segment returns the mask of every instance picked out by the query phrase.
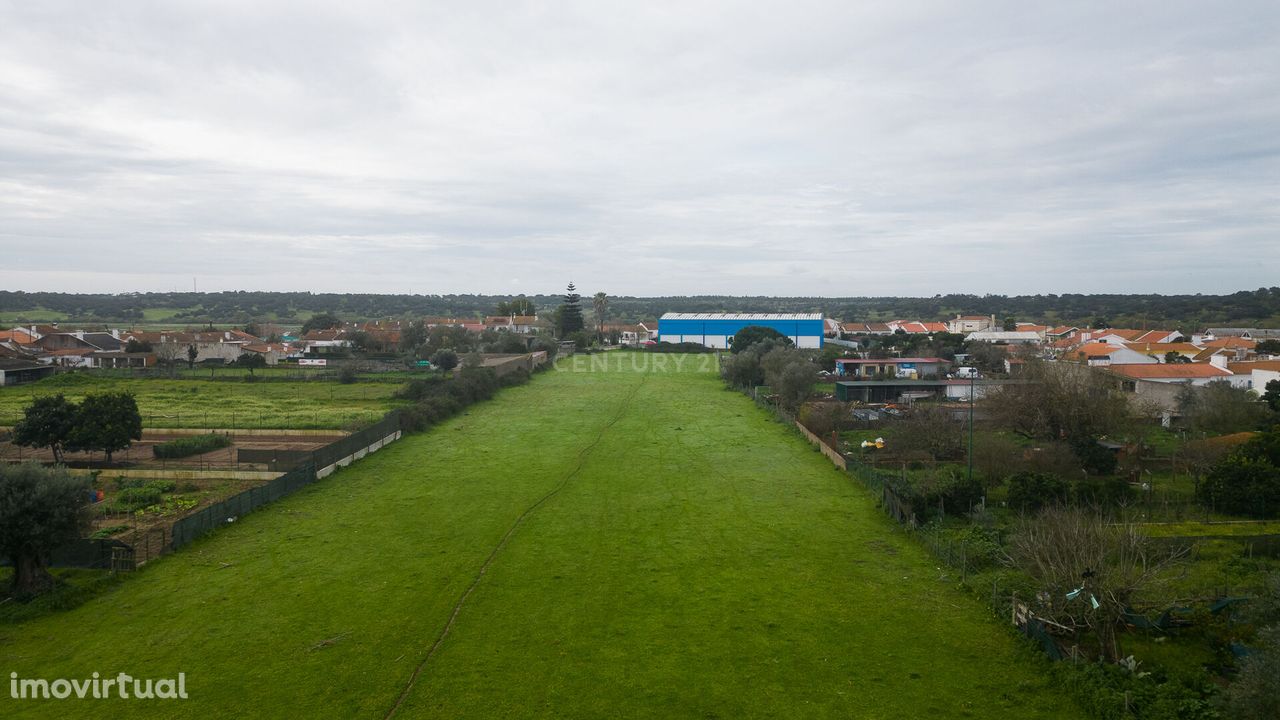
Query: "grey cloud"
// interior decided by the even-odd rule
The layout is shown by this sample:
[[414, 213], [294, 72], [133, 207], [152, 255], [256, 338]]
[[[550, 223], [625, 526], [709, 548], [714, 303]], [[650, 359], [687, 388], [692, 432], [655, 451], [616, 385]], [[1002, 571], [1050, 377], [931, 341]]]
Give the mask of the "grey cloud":
[[599, 3], [555, 4], [29, 3], [0, 3], [0, 241], [12, 263], [5, 284], [13, 289], [118, 290], [187, 288], [194, 273], [205, 287], [435, 292], [551, 291], [571, 277], [618, 294], [923, 294], [942, 292], [1226, 291], [1272, 284], [1279, 265], [1280, 165], [1274, 131], [1280, 119], [1280, 10], [1271, 3], [985, 3]]

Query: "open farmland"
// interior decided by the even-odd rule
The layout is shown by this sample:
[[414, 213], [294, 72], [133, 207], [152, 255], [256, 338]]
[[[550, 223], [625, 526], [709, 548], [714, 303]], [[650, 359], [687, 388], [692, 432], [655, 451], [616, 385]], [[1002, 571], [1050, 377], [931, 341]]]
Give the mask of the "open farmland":
[[108, 704], [131, 717], [406, 717], [1075, 717], [1074, 709], [1038, 672], [1040, 661], [949, 580], [875, 508], [870, 497], [789, 430], [770, 420], [741, 395], [723, 389], [703, 357], [653, 357], [618, 354], [607, 371], [553, 372], [422, 434], [408, 438], [139, 572], [138, 576], [79, 608], [0, 630], [0, 667], [24, 677], [89, 677], [92, 672], [162, 678], [186, 672], [189, 701], [0, 701], [3, 717], [102, 717]]
[[303, 381], [293, 382], [271, 381], [248, 382], [240, 381], [139, 379], [63, 374], [33, 384], [0, 388], [0, 426], [11, 426], [22, 418], [24, 408], [37, 396], [62, 394], [77, 402], [90, 392], [132, 392], [135, 396], [146, 428], [204, 428], [341, 429], [348, 425], [376, 420], [399, 403], [391, 397], [401, 385], [397, 383], [365, 383], [343, 384], [335, 382]]

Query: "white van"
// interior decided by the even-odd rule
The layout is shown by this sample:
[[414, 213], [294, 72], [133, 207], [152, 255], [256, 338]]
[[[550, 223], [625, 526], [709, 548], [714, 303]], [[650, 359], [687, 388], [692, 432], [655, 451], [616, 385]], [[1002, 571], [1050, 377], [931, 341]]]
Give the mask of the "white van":
[[980, 373], [976, 367], [962, 366], [955, 371], [954, 376], [958, 378], [963, 378], [967, 379], [980, 377]]

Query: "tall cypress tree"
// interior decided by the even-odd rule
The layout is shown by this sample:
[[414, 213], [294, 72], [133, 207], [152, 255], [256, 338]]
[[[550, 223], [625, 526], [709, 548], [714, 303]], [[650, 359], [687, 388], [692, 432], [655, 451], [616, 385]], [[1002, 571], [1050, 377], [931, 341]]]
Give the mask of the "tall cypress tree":
[[580, 296], [576, 291], [575, 285], [571, 281], [567, 287], [567, 291], [560, 308], [559, 317], [561, 338], [569, 334], [584, 329], [584, 324], [580, 302]]

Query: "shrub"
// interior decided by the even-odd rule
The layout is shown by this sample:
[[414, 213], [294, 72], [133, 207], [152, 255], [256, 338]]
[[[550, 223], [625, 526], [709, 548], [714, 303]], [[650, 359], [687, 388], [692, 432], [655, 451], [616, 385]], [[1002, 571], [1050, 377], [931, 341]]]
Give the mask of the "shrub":
[[1069, 498], [1069, 489], [1067, 483], [1060, 478], [1049, 474], [1029, 472], [1020, 472], [1011, 476], [1008, 481], [1009, 486], [1007, 499], [1010, 507], [1022, 511], [1034, 513], [1047, 506], [1064, 503]]
[[646, 352], [687, 354], [692, 353], [713, 353], [717, 351], [713, 348], [709, 348], [699, 343], [692, 342], [672, 343], [663, 341], [655, 345], [645, 347]]
[[438, 387], [448, 381], [444, 378], [437, 376], [427, 378], [415, 379], [408, 382], [405, 387], [395, 393], [394, 398], [399, 399], [417, 401], [439, 391]]
[[1280, 717], [1280, 626], [1272, 626], [1259, 631], [1256, 650], [1241, 662], [1238, 675], [1223, 697], [1223, 705], [1229, 717], [1248, 720]]
[[131, 487], [120, 491], [114, 500], [114, 506], [117, 512], [129, 512], [158, 503], [161, 499], [162, 493], [159, 489], [151, 487]]
[[1134, 499], [1135, 492], [1128, 482], [1121, 478], [1109, 478], [1089, 477], [1077, 481], [1073, 489], [1073, 501], [1079, 505], [1101, 507], [1112, 507], [1124, 504]]
[[970, 482], [966, 473], [953, 470], [941, 470], [924, 477], [912, 477], [905, 480], [897, 478], [889, 482], [890, 489], [911, 504], [919, 519], [927, 521], [943, 514], [965, 513], [983, 496], [982, 484], [976, 480]]
[[187, 457], [193, 455], [201, 454], [229, 446], [231, 442], [230, 436], [214, 433], [185, 437], [158, 444], [153, 447], [154, 457], [169, 459]]
[[453, 377], [412, 380], [396, 397], [415, 400], [416, 404], [400, 410], [400, 421], [402, 430], [409, 432], [421, 431], [456, 414], [473, 403], [490, 398], [501, 388], [525, 383], [530, 379], [530, 373], [522, 368], [499, 379], [490, 368], [465, 367]]
[[1090, 663], [1078, 665], [1059, 663], [1052, 668], [1062, 686], [1074, 695], [1089, 716], [1097, 718], [1135, 718], [1143, 720], [1209, 720], [1220, 717], [1211, 704], [1213, 689], [1198, 678], [1170, 677], [1161, 672], [1135, 674], [1117, 665]]
[[1116, 454], [1110, 449], [1101, 445], [1094, 439], [1090, 437], [1085, 437], [1071, 443], [1071, 448], [1083, 468], [1089, 473], [1095, 475], [1110, 475], [1115, 473], [1117, 462]]
[[1198, 498], [1202, 503], [1222, 512], [1260, 517], [1270, 517], [1280, 512], [1280, 469], [1265, 460], [1253, 458], [1242, 452], [1233, 454], [1213, 468], [1198, 490]]
[[338, 377], [339, 384], [355, 384], [358, 380], [358, 374], [355, 366], [349, 364], [344, 366], [339, 370]]
[[117, 490], [122, 490], [128, 488], [136, 488], [141, 487], [146, 484], [146, 481], [140, 479], [121, 476], [114, 479], [114, 485]]
[[162, 493], [166, 493], [173, 492], [177, 486], [176, 482], [169, 480], [153, 480], [144, 484], [144, 487], [156, 490]]

